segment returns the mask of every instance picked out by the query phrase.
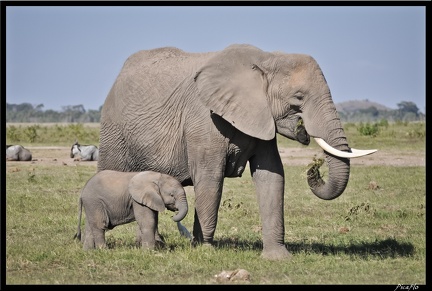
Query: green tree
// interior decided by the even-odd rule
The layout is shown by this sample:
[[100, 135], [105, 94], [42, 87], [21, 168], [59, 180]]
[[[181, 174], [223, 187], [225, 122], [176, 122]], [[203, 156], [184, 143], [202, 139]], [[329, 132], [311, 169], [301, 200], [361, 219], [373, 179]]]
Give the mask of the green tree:
[[403, 117], [405, 114], [410, 112], [415, 114], [415, 116], [418, 116], [419, 112], [419, 110], [415, 103], [413, 102], [407, 101], [403, 101], [397, 104], [399, 110], [402, 114]]
[[370, 106], [369, 108], [363, 109], [360, 110], [361, 113], [364, 113], [373, 117], [377, 117], [379, 114], [379, 113], [378, 109], [374, 106]]
[[81, 116], [86, 112], [83, 105], [69, 105], [67, 106], [62, 106], [62, 109], [65, 114], [67, 119], [66, 121], [69, 122], [79, 122]]

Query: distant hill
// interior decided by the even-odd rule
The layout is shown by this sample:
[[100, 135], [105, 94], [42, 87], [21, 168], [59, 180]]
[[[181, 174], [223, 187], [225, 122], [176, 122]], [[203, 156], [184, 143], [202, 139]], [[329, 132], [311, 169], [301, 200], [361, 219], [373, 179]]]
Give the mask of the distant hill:
[[386, 111], [395, 110], [375, 102], [370, 101], [367, 99], [363, 100], [355, 100], [338, 103], [335, 104], [337, 111], [346, 113], [359, 111], [359, 110], [363, 109], [367, 109], [373, 106], [374, 107], [378, 110]]

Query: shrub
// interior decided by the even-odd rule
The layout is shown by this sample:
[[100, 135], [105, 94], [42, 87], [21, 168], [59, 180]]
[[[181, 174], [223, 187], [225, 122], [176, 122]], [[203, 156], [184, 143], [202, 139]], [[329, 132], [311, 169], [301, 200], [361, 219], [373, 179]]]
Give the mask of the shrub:
[[16, 143], [21, 141], [20, 137], [20, 133], [17, 127], [13, 125], [7, 128], [6, 133], [7, 139], [9, 139], [10, 143]]
[[377, 123], [372, 124], [370, 123], [360, 123], [358, 129], [358, 130], [361, 135], [368, 136], [373, 136], [375, 137], [378, 133], [379, 130], [378, 125]]
[[24, 129], [24, 133], [29, 141], [32, 143], [38, 138], [37, 128], [38, 130], [39, 126], [37, 125], [31, 125], [33, 126], [29, 126]]

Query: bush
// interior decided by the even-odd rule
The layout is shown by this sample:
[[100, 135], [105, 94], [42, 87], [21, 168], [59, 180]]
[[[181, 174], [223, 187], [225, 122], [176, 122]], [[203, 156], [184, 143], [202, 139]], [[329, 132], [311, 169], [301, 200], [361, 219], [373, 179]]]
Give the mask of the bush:
[[388, 120], [384, 119], [382, 119], [378, 122], [378, 126], [386, 128], [388, 128], [389, 124]]
[[38, 136], [37, 131], [38, 127], [39, 128], [41, 127], [38, 125], [31, 125], [33, 126], [29, 126], [24, 129], [24, 133], [29, 141], [32, 143], [35, 142]]
[[18, 128], [15, 126], [13, 125], [6, 128], [6, 136], [10, 143], [19, 143], [21, 140], [20, 136], [20, 132]]
[[423, 123], [418, 123], [420, 124], [413, 129], [407, 132], [407, 135], [411, 138], [425, 138], [426, 136], [426, 130]]
[[40, 125], [40, 124], [20, 126], [10, 125], [6, 126], [6, 144], [13, 144], [27, 142], [32, 144], [41, 143], [47, 143], [53, 145], [72, 145], [76, 140], [83, 144], [90, 144], [99, 145], [99, 127], [86, 126], [80, 123], [76, 124], [71, 123], [71, 124]]
[[373, 136], [375, 137], [378, 133], [379, 130], [378, 125], [377, 123], [372, 124], [368, 123], [360, 123], [358, 129], [358, 130], [361, 135], [368, 136]]

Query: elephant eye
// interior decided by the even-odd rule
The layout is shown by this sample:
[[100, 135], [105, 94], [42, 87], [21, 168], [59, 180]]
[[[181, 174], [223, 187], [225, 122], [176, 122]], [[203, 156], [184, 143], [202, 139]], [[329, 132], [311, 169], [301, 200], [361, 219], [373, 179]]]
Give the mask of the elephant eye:
[[298, 101], [302, 101], [304, 97], [304, 94], [300, 92], [298, 92], [294, 94], [294, 96]]
[[301, 109], [301, 107], [297, 105], [291, 105], [290, 108], [292, 109], [296, 112], [302, 112]]
[[301, 107], [303, 103], [304, 95], [302, 92], [298, 92], [294, 94], [290, 101], [290, 108], [298, 112], [300, 112]]

